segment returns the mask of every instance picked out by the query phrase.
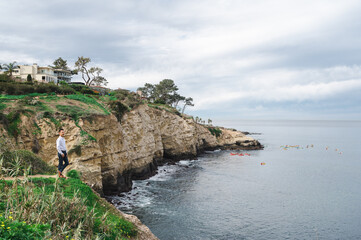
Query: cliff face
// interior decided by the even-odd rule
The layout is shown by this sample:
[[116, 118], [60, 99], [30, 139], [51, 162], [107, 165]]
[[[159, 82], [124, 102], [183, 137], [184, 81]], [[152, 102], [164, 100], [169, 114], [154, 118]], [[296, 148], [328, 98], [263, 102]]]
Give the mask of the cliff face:
[[[221, 128], [222, 134], [217, 138], [205, 127], [196, 123], [191, 119], [186, 119], [164, 110], [160, 110], [141, 105], [136, 109], [125, 114], [120, 125], [114, 115], [96, 115], [89, 119], [79, 119], [78, 127], [69, 117], [59, 116], [65, 130], [68, 150], [73, 149], [79, 149], [69, 154], [70, 165], [66, 170], [77, 169], [82, 173], [82, 179], [96, 190], [107, 195], [130, 190], [132, 185], [132, 179], [145, 179], [156, 173], [157, 165], [169, 161], [190, 158], [195, 158], [199, 152], [208, 149], [224, 148], [239, 149], [243, 148], [252, 149], [262, 148], [259, 142], [237, 131]], [[39, 155], [45, 160], [56, 166], [58, 161], [55, 142], [58, 136], [55, 125], [43, 119], [32, 119], [22, 116], [21, 134], [18, 139], [19, 144], [29, 150], [36, 142], [40, 147]], [[41, 128], [41, 133], [33, 137], [34, 124]], [[97, 141], [88, 140], [81, 129], [93, 136]]]

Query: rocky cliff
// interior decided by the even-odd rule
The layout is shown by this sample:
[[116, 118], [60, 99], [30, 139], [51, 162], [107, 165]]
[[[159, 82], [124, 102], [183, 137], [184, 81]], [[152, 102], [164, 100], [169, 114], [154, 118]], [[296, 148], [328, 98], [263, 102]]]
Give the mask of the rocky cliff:
[[[125, 114], [119, 123], [114, 115], [94, 115], [89, 118], [81, 118], [76, 122], [68, 116], [61, 114], [55, 116], [62, 123], [66, 133], [67, 146], [69, 153], [70, 167], [66, 170], [76, 169], [82, 173], [82, 179], [100, 193], [108, 195], [130, 190], [132, 186], [132, 179], [145, 179], [156, 173], [157, 165], [167, 162], [188, 158], [195, 158], [200, 152], [217, 148], [228, 149], [258, 149], [262, 147], [259, 142], [245, 135], [241, 132], [223, 128], [219, 128], [222, 132], [217, 138], [204, 126], [196, 123], [190, 118], [185, 118], [170, 112], [149, 107], [145, 105], [141, 105], [135, 109]], [[36, 145], [39, 150], [38, 154], [46, 161], [57, 166], [57, 159], [55, 142], [58, 137], [55, 124], [41, 118], [31, 118], [23, 115], [20, 126], [21, 132], [17, 140], [19, 145], [27, 149], [31, 149]], [[34, 125], [38, 133], [34, 137]], [[4, 129], [2, 134], [7, 134]]]

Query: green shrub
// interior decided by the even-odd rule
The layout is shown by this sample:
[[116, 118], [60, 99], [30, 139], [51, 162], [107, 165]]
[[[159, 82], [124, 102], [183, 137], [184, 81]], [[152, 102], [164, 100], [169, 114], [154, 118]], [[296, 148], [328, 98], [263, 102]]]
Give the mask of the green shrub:
[[70, 170], [67, 174], [67, 177], [75, 179], [80, 179], [80, 173], [77, 171], [73, 169], [74, 170]]
[[7, 107], [7, 105], [0, 101], [0, 111], [1, 111]]
[[66, 85], [67, 87], [68, 83], [65, 81], [61, 80], [60, 82], [59, 80], [59, 85]]
[[9, 135], [13, 137], [17, 140], [18, 135], [21, 133], [21, 129], [20, 129], [19, 125], [21, 121], [21, 114], [23, 114], [27, 116], [30, 116], [29, 113], [33, 113], [33, 111], [28, 109], [17, 109], [13, 111], [6, 115], [6, 114], [0, 112], [0, 123], [3, 124], [4, 127], [7, 131]]
[[115, 96], [116, 98], [117, 99], [121, 101], [125, 100], [130, 93], [128, 90], [122, 89], [117, 89], [119, 90], [112, 91], [110, 94], [110, 96]]
[[32, 82], [32, 78], [30, 74], [28, 74], [27, 77], [27, 82]]
[[51, 92], [51, 88], [49, 84], [41, 83], [37, 85], [36, 84], [34, 91], [38, 93], [46, 93]]
[[70, 94], [76, 94], [76, 91], [72, 88], [70, 86], [64, 85], [62, 87], [61, 85], [58, 91], [58, 93], [65, 95]]
[[20, 112], [18, 111], [14, 111], [16, 112], [11, 112], [6, 116], [7, 120], [7, 124], [4, 124], [10, 136], [14, 137], [16, 140], [21, 131], [18, 125], [21, 121], [20, 116]]
[[81, 149], [81, 145], [77, 145], [75, 146], [71, 149], [69, 150], [68, 154], [71, 155], [72, 153], [76, 153], [78, 156], [81, 156], [82, 152]]
[[156, 104], [166, 104], [166, 102], [162, 99], [157, 99], [153, 102]]
[[16, 84], [15, 87], [15, 92], [14, 94], [16, 95], [20, 95], [32, 93], [34, 92], [34, 87], [30, 85], [18, 84]]
[[32, 152], [31, 152], [27, 150], [16, 150], [14, 153], [16, 157], [17, 155], [22, 162], [22, 164], [26, 170], [30, 165], [31, 170], [30, 174], [54, 174], [57, 172], [55, 166], [50, 166], [38, 156]]
[[217, 137], [218, 138], [222, 133], [222, 131], [218, 128], [208, 128], [208, 129], [211, 133], [213, 135]]
[[76, 92], [73, 88], [67, 85], [58, 86], [53, 83], [54, 82], [47, 83], [43, 83], [35, 84], [31, 82], [3, 82], [0, 86], [0, 93], [3, 92], [9, 95], [21, 95], [33, 93], [54, 93], [67, 95], [68, 94], [75, 94]]
[[70, 84], [69, 86], [75, 90], [75, 91], [80, 92], [84, 86], [85, 85], [77, 84]]
[[79, 91], [83, 94], [88, 94], [97, 95], [97, 93], [96, 93], [91, 89], [88, 87], [84, 87]]
[[[56, 167], [50, 166], [34, 153], [27, 150], [16, 150], [6, 149], [3, 145], [3, 149], [0, 153], [0, 161], [1, 159], [0, 169], [4, 175], [22, 175], [26, 172], [29, 174], [56, 174]], [[11, 170], [17, 168], [15, 173]], [[27, 172], [29, 168], [31, 172]]]
[[127, 107], [122, 103], [119, 101], [110, 101], [109, 104], [110, 108], [112, 109], [113, 113], [116, 117], [119, 122], [121, 122], [121, 120], [124, 114], [128, 111], [128, 107]]
[[12, 239], [31, 240], [44, 239], [46, 231], [50, 230], [50, 225], [48, 224], [28, 224], [24, 221], [20, 222], [17, 220], [12, 220], [12, 216], [11, 215], [6, 218], [4, 216], [0, 216], [0, 223], [1, 221], [0, 230], [0, 235], [1, 239]]
[[0, 82], [9, 82], [14, 81], [6, 74], [0, 74]]
[[56, 109], [61, 112], [65, 113], [71, 116], [72, 117], [74, 121], [78, 121], [79, 117], [80, 117], [86, 114], [86, 111], [83, 109], [77, 106], [63, 105], [56, 105]]
[[5, 85], [4, 83], [3, 87], [4, 85], [4, 89], [3, 91], [8, 94], [11, 95], [15, 94], [16, 90], [14, 85], [12, 84], [7, 84]]
[[61, 122], [55, 118], [53, 114], [51, 112], [47, 111], [46, 110], [43, 114], [43, 118], [47, 118], [48, 119], [54, 124], [56, 129], [60, 129], [62, 126]]

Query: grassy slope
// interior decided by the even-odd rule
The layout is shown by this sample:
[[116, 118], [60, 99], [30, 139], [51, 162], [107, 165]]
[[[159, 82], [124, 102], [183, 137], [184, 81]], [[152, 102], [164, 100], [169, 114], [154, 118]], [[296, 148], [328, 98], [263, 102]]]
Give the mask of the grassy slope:
[[[122, 219], [121, 215], [83, 183], [79, 179], [57, 180], [51, 178], [47, 179], [33, 179], [23, 182], [0, 180], [0, 239], [97, 239], [119, 239], [131, 237], [136, 235], [136, 229], [132, 224]], [[31, 94], [27, 95], [0, 95], [0, 123], [5, 126], [9, 136], [16, 138], [20, 133], [20, 116], [25, 115], [30, 119], [41, 118], [57, 128], [61, 127], [61, 122], [57, 119], [63, 115], [67, 115], [73, 119], [76, 125], [80, 118], [89, 118], [93, 115], [107, 115], [111, 113], [108, 103], [117, 99], [127, 106], [129, 110], [141, 103], [128, 96], [105, 96], [98, 98], [93, 96], [77, 95], [58, 96], [53, 94]], [[160, 104], [149, 104], [150, 107], [177, 113], [176, 109]], [[34, 123], [31, 131], [34, 136], [41, 133], [41, 128]], [[89, 136], [89, 140], [94, 140], [87, 132], [82, 133]]]
[[[93, 190], [78, 179], [33, 179], [23, 182], [0, 180], [0, 239], [121, 239], [136, 236], [136, 230], [133, 224], [123, 219], [119, 213], [101, 198], [92, 191]], [[78, 95], [61, 96], [43, 94], [15, 95], [0, 95], [0, 123], [4, 126], [10, 137], [17, 137], [20, 133], [20, 115], [26, 115], [29, 119], [42, 118], [50, 124], [61, 127], [58, 117], [64, 114], [69, 116], [77, 123], [80, 118], [87, 118], [93, 115], [106, 115], [110, 114], [107, 104], [111, 97], [106, 96], [99, 100], [92, 96]], [[42, 131], [35, 123], [31, 131], [35, 137]], [[96, 140], [82, 130], [84, 135], [88, 135], [90, 140]]]
[[0, 95], [0, 124], [2, 124], [10, 137], [17, 139], [21, 132], [21, 116], [25, 115], [34, 124], [26, 128], [36, 139], [36, 135], [41, 134], [41, 129], [36, 123], [35, 119], [42, 119], [47, 123], [58, 129], [62, 126], [60, 118], [67, 116], [74, 120], [76, 125], [81, 129], [81, 136], [86, 138], [86, 140], [95, 141], [95, 139], [81, 128], [78, 123], [80, 118], [86, 118], [90, 120], [93, 115], [109, 115], [110, 111], [107, 106], [107, 102], [96, 99], [97, 96], [75, 95], [69, 95], [63, 96], [40, 94], [29, 94], [27, 95]]
[[25, 181], [10, 181], [0, 180], [0, 238], [3, 239], [126, 239], [136, 236], [136, 230], [133, 225], [122, 218], [119, 212], [115, 211], [112, 207], [91, 190], [92, 189], [77, 178], [62, 179], [46, 178], [36, 178]]

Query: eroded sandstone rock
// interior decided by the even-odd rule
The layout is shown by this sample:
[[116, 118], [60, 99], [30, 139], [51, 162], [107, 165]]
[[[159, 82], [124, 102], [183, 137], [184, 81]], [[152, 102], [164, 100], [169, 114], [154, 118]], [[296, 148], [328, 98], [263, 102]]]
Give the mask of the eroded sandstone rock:
[[[125, 114], [120, 124], [114, 115], [95, 115], [88, 119], [80, 119], [77, 126], [70, 117], [63, 117], [62, 123], [65, 130], [68, 151], [77, 148], [81, 148], [81, 155], [74, 151], [69, 154], [70, 165], [66, 170], [76, 169], [82, 173], [82, 180], [88, 184], [99, 193], [108, 195], [130, 190], [132, 186], [132, 179], [145, 179], [155, 174], [158, 165], [168, 161], [176, 161], [181, 159], [196, 158], [200, 152], [217, 148], [226, 149], [258, 149], [262, 147], [259, 142], [238, 131], [231, 129], [221, 128], [222, 134], [217, 138], [204, 126], [196, 123], [190, 118], [184, 118], [169, 112], [148, 107], [147, 105], [143, 105]], [[51, 164], [56, 165], [58, 161], [55, 142], [58, 136], [55, 125], [44, 119], [32, 119], [22, 115], [22, 131], [18, 140], [19, 146], [31, 150], [35, 141], [39, 146], [39, 153], [40, 157]], [[41, 133], [36, 135], [32, 134], [34, 122], [41, 128]], [[90, 140], [81, 132], [81, 128], [96, 139], [96, 141]]]

